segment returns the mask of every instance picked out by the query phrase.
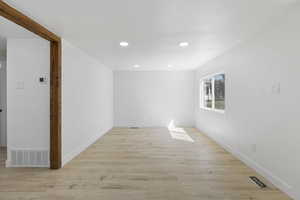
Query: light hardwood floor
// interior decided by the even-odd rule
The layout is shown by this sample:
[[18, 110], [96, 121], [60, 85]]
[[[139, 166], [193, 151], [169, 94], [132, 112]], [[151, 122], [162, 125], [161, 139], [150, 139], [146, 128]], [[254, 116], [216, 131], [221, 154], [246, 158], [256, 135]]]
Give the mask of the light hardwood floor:
[[[114, 128], [84, 152], [60, 170], [36, 169], [0, 169], [0, 200], [7, 200], [136, 200], [288, 200], [288, 197], [208, 138], [193, 128], [185, 128], [186, 134], [178, 132], [171, 133], [165, 128], [154, 128], [136, 129]], [[259, 176], [269, 187], [265, 189], [260, 189], [248, 180], [251, 175]]]

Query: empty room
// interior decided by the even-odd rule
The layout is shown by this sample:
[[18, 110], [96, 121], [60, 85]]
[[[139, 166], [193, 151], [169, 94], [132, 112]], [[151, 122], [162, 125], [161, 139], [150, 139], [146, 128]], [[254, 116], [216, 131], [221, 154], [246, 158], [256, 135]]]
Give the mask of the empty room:
[[300, 200], [300, 145], [300, 122], [300, 93], [298, 89], [300, 69], [300, 0], [294, 0], [144, 0], [97, 0], [77, 1], [57, 0], [47, 1], [25, 0], [0, 0], [0, 200], [118, 200]]

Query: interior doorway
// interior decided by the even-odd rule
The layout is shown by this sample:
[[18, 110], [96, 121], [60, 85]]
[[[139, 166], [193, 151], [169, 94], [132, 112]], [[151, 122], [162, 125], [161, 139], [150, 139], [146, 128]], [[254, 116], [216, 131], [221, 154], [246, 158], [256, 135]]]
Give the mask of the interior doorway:
[[[0, 16], [6, 19], [12, 23], [16, 24], [32, 33], [41, 38], [49, 42], [49, 46], [50, 50], [49, 55], [50, 59], [48, 61], [50, 65], [49, 67], [50, 75], [50, 90], [49, 94], [50, 108], [50, 113], [49, 117], [50, 125], [49, 131], [50, 131], [49, 137], [50, 141], [49, 143], [50, 151], [50, 169], [60, 169], [62, 166], [61, 127], [61, 75], [62, 61], [61, 57], [62, 51], [62, 43], [61, 38], [27, 16], [21, 12], [9, 5], [3, 1], [0, 1]], [[20, 86], [22, 89], [22, 82]], [[36, 138], [32, 138], [33, 141]]]
[[6, 140], [7, 142], [6, 135], [6, 86], [6, 54], [5, 56], [6, 41], [2, 38], [0, 38], [0, 168], [6, 167], [5, 166], [5, 162], [7, 158], [7, 149]]
[[0, 144], [1, 156], [0, 167], [50, 167], [50, 73], [50, 42], [4, 18], [0, 17], [0, 33], [1, 41], [0, 45], [1, 53], [0, 64], [1, 62], [0, 75]]

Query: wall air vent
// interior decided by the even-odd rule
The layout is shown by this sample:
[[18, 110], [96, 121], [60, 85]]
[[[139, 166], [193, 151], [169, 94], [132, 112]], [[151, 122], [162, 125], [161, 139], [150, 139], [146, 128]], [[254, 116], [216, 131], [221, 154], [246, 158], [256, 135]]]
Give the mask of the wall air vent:
[[9, 155], [9, 167], [48, 167], [50, 166], [49, 157], [49, 151], [47, 150], [10, 150]]
[[128, 127], [131, 129], [139, 129], [139, 127]]
[[257, 185], [258, 187], [262, 188], [266, 188], [267, 187], [261, 180], [254, 176], [251, 176], [249, 177], [251, 181]]

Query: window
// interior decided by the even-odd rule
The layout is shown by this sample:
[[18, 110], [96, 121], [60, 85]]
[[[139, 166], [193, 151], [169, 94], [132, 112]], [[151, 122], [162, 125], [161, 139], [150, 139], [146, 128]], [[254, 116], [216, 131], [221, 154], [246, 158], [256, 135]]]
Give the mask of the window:
[[217, 111], [219, 111], [223, 112], [225, 109], [225, 74], [221, 73], [223, 74], [218, 74], [214, 75], [204, 78], [200, 81], [200, 108]]

